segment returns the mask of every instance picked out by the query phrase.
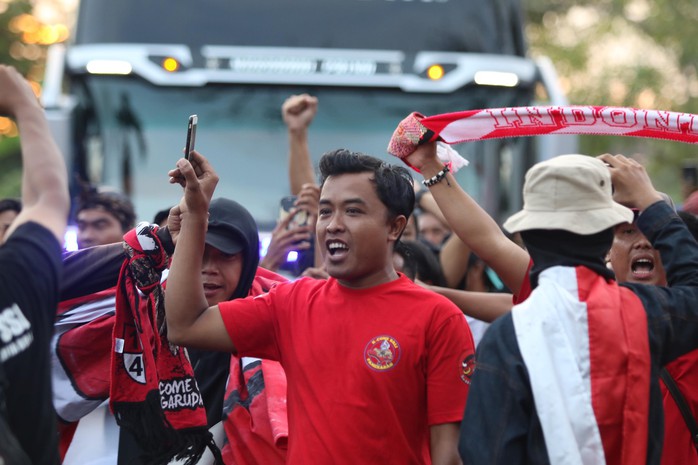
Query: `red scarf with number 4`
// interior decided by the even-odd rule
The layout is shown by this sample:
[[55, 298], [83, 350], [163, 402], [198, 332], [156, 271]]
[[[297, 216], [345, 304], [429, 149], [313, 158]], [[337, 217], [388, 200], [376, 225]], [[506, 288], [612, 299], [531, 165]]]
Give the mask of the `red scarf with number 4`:
[[157, 227], [142, 222], [124, 236], [125, 249], [129, 258], [122, 267], [117, 287], [116, 302], [116, 318], [113, 335], [113, 348], [111, 364], [110, 406], [120, 427], [130, 430], [142, 449], [147, 463], [166, 464], [174, 458], [185, 459], [185, 464], [190, 465], [197, 462], [208, 446], [219, 459], [220, 455], [207, 428], [205, 408], [189, 361], [184, 348], [172, 344], [167, 340], [164, 310], [164, 292], [160, 283], [162, 271], [167, 267], [168, 257], [155, 232]]

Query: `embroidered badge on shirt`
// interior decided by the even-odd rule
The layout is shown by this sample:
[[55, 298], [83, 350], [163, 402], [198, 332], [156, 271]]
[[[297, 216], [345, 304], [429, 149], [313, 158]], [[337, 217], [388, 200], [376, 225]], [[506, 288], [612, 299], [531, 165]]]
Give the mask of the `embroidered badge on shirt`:
[[399, 361], [401, 353], [401, 349], [397, 340], [390, 336], [386, 335], [381, 335], [370, 340], [364, 351], [364, 359], [369, 367], [377, 371], [386, 371], [392, 369]]
[[460, 368], [460, 378], [465, 384], [470, 385], [472, 376], [475, 370], [476, 366], [476, 362], [475, 355], [471, 353], [465, 353], [461, 358], [462, 362]]

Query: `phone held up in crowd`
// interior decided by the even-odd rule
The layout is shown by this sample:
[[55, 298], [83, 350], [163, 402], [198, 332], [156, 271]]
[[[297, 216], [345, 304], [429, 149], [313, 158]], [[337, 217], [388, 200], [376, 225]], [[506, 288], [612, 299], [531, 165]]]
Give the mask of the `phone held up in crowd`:
[[191, 151], [195, 150], [195, 144], [196, 132], [198, 121], [198, 117], [195, 113], [194, 115], [189, 116], [187, 131], [185, 150], [185, 159], [189, 160], [189, 158]]

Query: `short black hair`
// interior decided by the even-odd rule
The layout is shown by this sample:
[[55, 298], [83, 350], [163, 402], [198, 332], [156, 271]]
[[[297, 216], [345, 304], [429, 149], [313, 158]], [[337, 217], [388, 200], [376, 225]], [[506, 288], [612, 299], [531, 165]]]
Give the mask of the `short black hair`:
[[14, 211], [17, 213], [21, 213], [22, 205], [20, 200], [13, 198], [5, 198], [0, 200], [0, 213], [7, 211]]
[[161, 210], [156, 213], [153, 220], [153, 224], [160, 224], [164, 221], [166, 221], [169, 215], [171, 208], [168, 208]]
[[442, 287], [446, 287], [447, 283], [440, 263], [436, 255], [424, 243], [417, 241], [401, 241], [395, 247], [394, 252], [401, 256], [404, 260], [403, 273], [411, 279], [418, 279], [428, 284]]
[[88, 209], [103, 209], [115, 217], [119, 222], [124, 232], [134, 227], [136, 218], [134, 207], [130, 199], [121, 193], [110, 191], [98, 191], [94, 188], [81, 192], [78, 202], [76, 210], [76, 215], [82, 211]]
[[355, 152], [344, 149], [338, 149], [324, 154], [319, 162], [319, 166], [322, 186], [328, 177], [346, 174], [369, 172], [373, 173], [372, 181], [375, 186], [378, 197], [388, 210], [390, 220], [402, 215], [408, 218], [414, 210], [415, 196], [413, 185], [413, 179], [409, 171], [405, 168], [386, 163], [379, 159], [359, 152]]

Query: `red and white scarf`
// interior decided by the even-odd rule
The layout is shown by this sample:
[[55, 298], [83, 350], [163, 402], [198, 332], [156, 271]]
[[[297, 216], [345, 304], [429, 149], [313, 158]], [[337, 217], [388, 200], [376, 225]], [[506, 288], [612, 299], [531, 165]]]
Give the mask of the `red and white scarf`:
[[512, 309], [512, 316], [518, 344], [529, 374], [537, 414], [541, 423], [550, 462], [562, 465], [635, 465], [645, 462], [648, 430], [650, 357], [646, 314], [638, 297], [631, 291], [605, 279], [587, 268], [557, 266], [545, 270], [540, 274], [538, 286], [526, 300]]
[[415, 112], [400, 122], [389, 143], [388, 153], [403, 159], [414, 151], [417, 145], [428, 142], [441, 141], [449, 144], [498, 138], [542, 135], [549, 134], [579, 134], [629, 136], [662, 139], [690, 143], [698, 143], [698, 115], [667, 111], [601, 106], [532, 106], [461, 111], [427, 117]]

